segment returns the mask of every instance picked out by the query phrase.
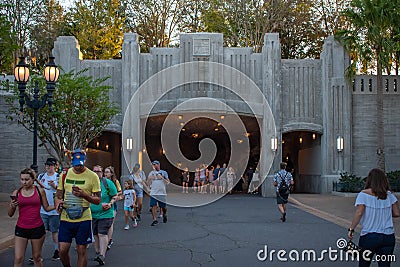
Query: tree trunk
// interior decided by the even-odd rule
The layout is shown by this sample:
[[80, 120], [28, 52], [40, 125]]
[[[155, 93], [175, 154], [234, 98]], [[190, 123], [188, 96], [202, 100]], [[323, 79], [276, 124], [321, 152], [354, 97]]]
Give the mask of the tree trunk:
[[385, 171], [385, 163], [384, 142], [384, 136], [383, 113], [383, 89], [384, 91], [383, 84], [382, 69], [381, 64], [379, 61], [379, 57], [376, 58], [378, 58], [377, 67], [377, 96], [376, 100], [377, 116], [377, 152], [378, 166], [381, 170]]

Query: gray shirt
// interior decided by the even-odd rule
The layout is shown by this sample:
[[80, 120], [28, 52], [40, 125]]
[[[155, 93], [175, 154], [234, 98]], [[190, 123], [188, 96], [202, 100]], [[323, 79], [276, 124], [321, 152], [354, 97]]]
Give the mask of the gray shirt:
[[158, 174], [163, 175], [164, 179], [169, 180], [168, 174], [167, 172], [163, 170], [157, 171], [154, 170], [150, 172], [148, 176], [150, 181], [152, 181], [151, 184], [150, 196], [165, 195], [167, 195], [166, 190], [166, 186], [165, 181], [160, 177], [156, 175]]

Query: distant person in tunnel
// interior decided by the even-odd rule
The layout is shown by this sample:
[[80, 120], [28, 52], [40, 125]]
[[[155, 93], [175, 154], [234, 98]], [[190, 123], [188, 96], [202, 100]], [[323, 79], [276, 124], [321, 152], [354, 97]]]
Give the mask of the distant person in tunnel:
[[274, 186], [276, 187], [276, 191], [277, 201], [278, 208], [282, 215], [281, 218], [282, 222], [286, 222], [286, 204], [288, 203], [288, 199], [290, 192], [290, 186], [293, 186], [294, 183], [293, 178], [290, 172], [286, 171], [287, 164], [285, 162], [281, 162], [280, 165], [280, 171], [277, 172], [274, 176]]

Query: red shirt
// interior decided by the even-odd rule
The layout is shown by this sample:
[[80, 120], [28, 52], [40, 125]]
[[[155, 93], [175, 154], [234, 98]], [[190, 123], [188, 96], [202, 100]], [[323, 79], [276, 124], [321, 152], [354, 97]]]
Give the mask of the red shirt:
[[17, 223], [17, 226], [26, 229], [31, 229], [36, 228], [44, 224], [40, 215], [41, 201], [38, 193], [36, 188], [34, 188], [34, 192], [32, 196], [28, 197], [24, 197], [21, 192], [18, 193], [19, 211], [19, 215]]

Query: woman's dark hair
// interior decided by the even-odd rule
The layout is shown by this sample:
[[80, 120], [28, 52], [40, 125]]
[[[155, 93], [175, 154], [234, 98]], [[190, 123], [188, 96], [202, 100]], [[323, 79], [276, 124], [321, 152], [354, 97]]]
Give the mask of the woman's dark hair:
[[370, 188], [373, 194], [375, 194], [378, 198], [383, 200], [387, 198], [387, 191], [390, 190], [389, 182], [387, 178], [385, 173], [381, 170], [376, 168], [373, 168], [369, 173], [367, 177], [366, 182], [365, 189], [369, 189]]
[[24, 169], [19, 173], [22, 174], [29, 174], [32, 180], [34, 180], [36, 178], [36, 174], [34, 170], [30, 168], [26, 168]]

